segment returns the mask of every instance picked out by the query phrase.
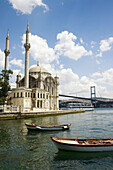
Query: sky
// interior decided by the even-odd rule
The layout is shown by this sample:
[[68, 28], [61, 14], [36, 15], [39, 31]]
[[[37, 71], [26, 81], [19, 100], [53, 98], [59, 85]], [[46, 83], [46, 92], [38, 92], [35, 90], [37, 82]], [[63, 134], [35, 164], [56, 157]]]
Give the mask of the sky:
[[16, 76], [19, 72], [24, 77], [25, 50], [24, 47], [25, 39], [25, 35], [27, 27], [27, 22], [29, 22], [30, 38], [30, 45], [31, 43], [29, 62], [29, 67], [36, 65], [38, 61], [40, 66], [45, 68], [51, 73], [53, 77], [57, 75], [59, 76], [60, 85], [59, 86], [59, 93], [62, 94], [73, 95], [79, 97], [90, 97], [90, 87], [95, 85], [96, 91], [96, 97], [104, 97], [113, 98], [113, 0], [24, 0], [0, 0], [0, 72], [4, 67], [5, 55], [4, 53], [6, 41], [7, 32], [9, 28], [9, 46], [10, 50], [9, 59], [9, 69], [13, 70], [13, 74], [10, 80], [11, 87], [15, 88]]

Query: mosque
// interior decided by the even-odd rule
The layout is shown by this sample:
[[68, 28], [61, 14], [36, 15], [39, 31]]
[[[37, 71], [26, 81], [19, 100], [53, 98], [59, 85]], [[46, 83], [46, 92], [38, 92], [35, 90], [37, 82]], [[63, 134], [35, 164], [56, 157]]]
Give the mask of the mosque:
[[[29, 51], [30, 47], [29, 38], [29, 24], [27, 24], [26, 37], [26, 41], [24, 45], [25, 51], [25, 73], [23, 78], [22, 79], [20, 74], [17, 75], [16, 84], [16, 88], [13, 88], [10, 95], [8, 97], [8, 103], [13, 106], [17, 107], [19, 106], [23, 112], [28, 112], [32, 111], [36, 112], [40, 111], [59, 110], [59, 99], [58, 101], [59, 95], [59, 78], [58, 76], [52, 77], [52, 76], [46, 69], [39, 66], [39, 62], [37, 65], [38, 66], [34, 66], [29, 69]], [[9, 48], [9, 32], [7, 33], [6, 42], [6, 49], [4, 50], [5, 56], [5, 70], [8, 70], [8, 57], [10, 53]]]

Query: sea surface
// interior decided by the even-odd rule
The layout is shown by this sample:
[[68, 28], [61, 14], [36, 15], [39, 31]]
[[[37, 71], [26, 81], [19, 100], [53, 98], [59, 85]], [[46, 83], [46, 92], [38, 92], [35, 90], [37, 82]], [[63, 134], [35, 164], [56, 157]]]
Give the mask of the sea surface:
[[[94, 170], [113, 170], [113, 152], [88, 153], [66, 152], [62, 151], [58, 151], [56, 147], [52, 141], [51, 142], [51, 137], [77, 138], [78, 135], [80, 139], [81, 138], [113, 138], [113, 109], [95, 109], [94, 111], [90, 111], [83, 113], [75, 114], [71, 114], [56, 116], [43, 117], [26, 119], [18, 120], [4, 120], [0, 121], [0, 170], [58, 170]], [[53, 132], [28, 132], [25, 126], [25, 123], [34, 123], [42, 125], [51, 125], [68, 123], [72, 124], [69, 130], [65, 131]]]

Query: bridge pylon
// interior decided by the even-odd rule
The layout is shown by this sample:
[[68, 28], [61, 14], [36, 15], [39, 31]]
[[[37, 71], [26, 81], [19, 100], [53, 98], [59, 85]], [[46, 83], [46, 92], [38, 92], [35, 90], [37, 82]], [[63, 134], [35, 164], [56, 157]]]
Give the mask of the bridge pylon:
[[91, 86], [90, 88], [91, 92], [91, 100], [92, 106], [94, 103], [94, 107], [96, 107], [96, 93], [95, 86]]

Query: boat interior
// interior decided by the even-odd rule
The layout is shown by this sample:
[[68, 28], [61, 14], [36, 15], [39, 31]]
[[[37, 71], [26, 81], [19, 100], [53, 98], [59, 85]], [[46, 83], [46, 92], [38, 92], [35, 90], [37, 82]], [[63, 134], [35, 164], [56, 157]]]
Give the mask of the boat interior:
[[67, 139], [59, 138], [55, 138], [53, 139], [57, 142], [70, 144], [85, 145], [113, 145], [113, 139], [110, 138], [106, 139], [76, 139], [78, 140], [74, 139]]

